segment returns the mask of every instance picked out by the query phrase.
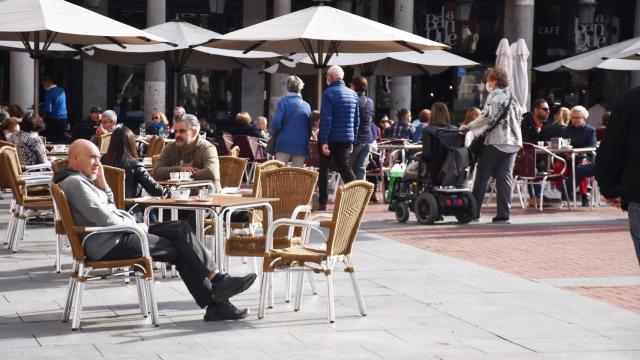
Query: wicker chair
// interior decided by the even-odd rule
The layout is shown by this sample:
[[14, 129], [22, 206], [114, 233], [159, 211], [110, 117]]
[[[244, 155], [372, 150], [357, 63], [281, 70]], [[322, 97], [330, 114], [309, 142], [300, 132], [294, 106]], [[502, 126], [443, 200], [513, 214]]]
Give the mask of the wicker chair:
[[248, 162], [246, 159], [242, 159], [237, 157], [229, 156], [219, 156], [219, 165], [220, 169], [221, 179], [220, 179], [222, 188], [237, 188], [241, 186], [242, 180], [243, 175]]
[[125, 209], [125, 170], [120, 168], [104, 165], [103, 166], [105, 179], [107, 183], [111, 189], [113, 193], [114, 198], [114, 202], [117, 208], [123, 210]]
[[7, 183], [12, 192], [14, 199], [14, 203], [12, 203], [9, 223], [5, 237], [5, 242], [14, 253], [18, 251], [23, 238], [27, 220], [34, 217], [35, 212], [46, 211], [53, 211], [53, 206], [51, 196], [36, 196], [28, 195], [31, 189], [30, 185], [47, 185], [50, 181], [49, 177], [34, 178], [27, 180], [20, 179], [21, 172], [17, 152], [15, 148], [5, 146], [0, 149], [0, 162], [4, 179]]
[[[276, 198], [280, 199], [272, 204], [273, 214], [273, 219], [296, 218], [301, 213], [310, 211], [310, 204], [317, 180], [318, 173], [313, 171], [299, 168], [280, 168], [268, 171], [262, 171], [260, 175], [260, 185], [256, 194], [259, 197]], [[225, 255], [230, 256], [263, 257], [265, 250], [265, 236], [252, 234], [244, 235], [227, 234], [227, 239], [225, 243]], [[289, 234], [286, 230], [275, 233], [274, 248], [285, 248], [290, 246], [294, 243], [300, 243], [299, 234]], [[269, 229], [268, 219], [262, 217], [262, 229]]]
[[5, 146], [9, 146], [15, 148], [16, 146], [16, 145], [10, 142], [6, 141], [0, 140], [0, 148]]
[[105, 154], [108, 150], [108, 149], [110, 142], [112, 133], [109, 133], [101, 135], [100, 140], [100, 144], [99, 149], [101, 154]]
[[156, 155], [160, 155], [165, 145], [165, 142], [163, 138], [155, 135], [149, 140], [149, 145], [146, 152], [146, 157], [152, 157]]
[[[365, 181], [353, 181], [339, 188], [335, 206], [331, 220], [315, 221], [284, 219], [276, 220], [269, 229], [267, 235], [268, 252], [264, 256], [259, 312], [258, 317], [263, 318], [267, 297], [270, 290], [274, 270], [279, 269], [289, 270], [294, 269], [306, 270], [323, 273], [326, 277], [328, 300], [328, 318], [331, 323], [335, 322], [335, 317], [332, 274], [335, 263], [341, 260], [345, 265], [345, 272], [350, 273], [353, 287], [358, 301], [361, 315], [366, 316], [366, 309], [351, 257], [352, 246], [357, 234], [363, 216], [373, 191], [373, 185]], [[318, 230], [322, 228], [330, 229], [325, 249], [313, 248], [303, 244], [282, 248], [277, 248], [277, 243], [278, 234], [292, 227], [305, 229], [307, 234], [311, 229]], [[299, 273], [295, 306], [295, 311], [299, 310], [302, 296], [302, 273]]]
[[[152, 261], [149, 252], [147, 235], [136, 226], [130, 225], [117, 225], [105, 227], [81, 227], [75, 225], [65, 194], [55, 183], [52, 187], [52, 194], [55, 200], [55, 204], [61, 215], [62, 223], [70, 241], [74, 260], [73, 269], [70, 274], [69, 285], [66, 301], [63, 311], [63, 322], [69, 321], [72, 306], [74, 310], [72, 325], [72, 330], [79, 328], [82, 308], [84, 288], [90, 272], [99, 269], [112, 270], [116, 268], [129, 267], [137, 276], [137, 285], [138, 295], [141, 311], [144, 317], [151, 313], [153, 325], [158, 325], [158, 315], [153, 274]], [[130, 259], [101, 261], [87, 259], [82, 246], [82, 236], [86, 239], [97, 234], [115, 232], [136, 234], [141, 242], [142, 256]]]
[[51, 170], [54, 172], [56, 172], [61, 170], [67, 167], [68, 163], [68, 159], [58, 159], [51, 163]]

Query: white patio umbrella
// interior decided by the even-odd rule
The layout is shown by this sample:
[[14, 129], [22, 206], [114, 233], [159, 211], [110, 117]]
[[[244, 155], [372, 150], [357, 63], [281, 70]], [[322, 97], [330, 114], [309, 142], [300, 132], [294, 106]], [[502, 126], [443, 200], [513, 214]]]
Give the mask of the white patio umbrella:
[[496, 51], [496, 60], [495, 67], [503, 70], [507, 73], [509, 84], [512, 84], [513, 64], [513, 58], [510, 46], [509, 47], [508, 39], [504, 38], [499, 41], [498, 47]]
[[39, 58], [48, 52], [53, 43], [82, 45], [100, 43], [114, 43], [120, 46], [127, 44], [140, 44], [169, 42], [164, 39], [106, 17], [84, 8], [62, 0], [1, 0], [0, 5], [0, 40], [21, 41], [26, 49], [34, 60], [34, 70], [35, 74], [34, 87], [34, 113], [38, 113], [39, 63]]
[[176, 19], [171, 21], [144, 29], [147, 32], [169, 40], [178, 46], [170, 46], [166, 44], [142, 45], [130, 45], [124, 49], [114, 44], [94, 45], [83, 48], [86, 60], [115, 65], [138, 64], [144, 64], [160, 60], [164, 60], [173, 73], [173, 104], [177, 106], [177, 91], [178, 77], [185, 67], [201, 69], [229, 70], [243, 67], [252, 68], [261, 67], [266, 59], [279, 58], [279, 54], [268, 52], [258, 51], [245, 54], [241, 51], [209, 48], [205, 47], [191, 47], [221, 36], [218, 33], [196, 26], [184, 21]]
[[[355, 53], [338, 53], [330, 59], [327, 65], [358, 66], [364, 76], [369, 76], [374, 74], [384, 76], [409, 76], [425, 74], [438, 74], [452, 66], [465, 67], [471, 67], [479, 64], [462, 57], [443, 50], [432, 50], [422, 54], [414, 52], [373, 53], [369, 54]], [[303, 75], [312, 75], [317, 71], [311, 58], [305, 54], [297, 54], [291, 57], [294, 61], [284, 59], [266, 69], [265, 72], [272, 73], [276, 72]]]
[[203, 45], [207, 46], [228, 49], [243, 50], [247, 52], [258, 50], [286, 53], [304, 53], [308, 55], [317, 69], [318, 83], [318, 108], [320, 104], [322, 89], [322, 68], [327, 66], [334, 55], [340, 53], [373, 53], [434, 50], [447, 49], [448, 46], [405, 31], [370, 20], [332, 7], [319, 5], [268, 20], [230, 33]]
[[527, 104], [529, 89], [529, 78], [528, 59], [530, 54], [525, 42], [524, 39], [520, 39], [511, 45], [511, 50], [513, 57], [513, 71], [511, 88], [515, 97], [523, 110], [528, 108]]
[[631, 39], [587, 52], [564, 59], [540, 66], [536, 67], [535, 70], [543, 72], [547, 72], [560, 69], [581, 70], [589, 70], [595, 68], [614, 70], [640, 70], [640, 37], [636, 37]]

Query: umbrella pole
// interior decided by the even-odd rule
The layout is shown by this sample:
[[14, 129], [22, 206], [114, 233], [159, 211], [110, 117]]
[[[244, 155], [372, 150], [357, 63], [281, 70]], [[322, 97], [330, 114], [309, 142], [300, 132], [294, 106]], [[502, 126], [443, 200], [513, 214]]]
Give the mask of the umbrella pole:
[[36, 117], [39, 115], [39, 90], [40, 76], [39, 59], [37, 56], [33, 58], [34, 68], [34, 95], [33, 100], [34, 98], [33, 112]]
[[173, 106], [174, 108], [178, 106], [178, 71], [173, 70]]
[[317, 110], [321, 110], [322, 88], [322, 79], [323, 81], [322, 74], [322, 68], [318, 67], [317, 72]]

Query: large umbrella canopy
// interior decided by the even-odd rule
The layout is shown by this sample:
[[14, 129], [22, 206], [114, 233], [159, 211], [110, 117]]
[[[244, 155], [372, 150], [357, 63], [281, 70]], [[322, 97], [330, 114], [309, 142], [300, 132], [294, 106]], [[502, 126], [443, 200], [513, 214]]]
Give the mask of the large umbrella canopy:
[[38, 98], [39, 78], [39, 58], [48, 52], [53, 43], [72, 44], [114, 43], [124, 47], [124, 44], [139, 44], [169, 42], [164, 39], [119, 22], [74, 4], [61, 0], [0, 0], [0, 7], [0, 40], [22, 41], [26, 49], [34, 60], [34, 113], [38, 113], [39, 102]]
[[537, 67], [534, 69], [543, 72], [547, 72], [560, 69], [581, 70], [588, 70], [596, 68], [615, 70], [640, 70], [640, 41], [640, 37], [636, 37], [631, 39], [574, 56]]
[[[358, 66], [363, 74], [367, 76], [374, 74], [384, 76], [407, 76], [427, 74], [438, 74], [452, 66], [469, 67], [478, 65], [478, 63], [443, 50], [433, 50], [422, 54], [414, 52], [373, 53], [369, 54], [357, 53], [340, 53], [333, 56], [327, 65]], [[304, 54], [298, 54], [291, 57], [294, 61], [284, 60], [264, 70], [271, 73], [275, 72], [302, 75], [312, 75], [317, 71], [308, 55]]]
[[[11, 51], [15, 51], [24, 52], [28, 51], [28, 48], [34, 48], [34, 44], [31, 40], [27, 48], [22, 41], [0, 41], [0, 48]], [[52, 43], [49, 47], [48, 51], [53, 52], [76, 52], [79, 51], [66, 45], [56, 43]]]
[[511, 88], [522, 109], [528, 108], [527, 104], [529, 91], [529, 77], [528, 60], [530, 53], [523, 39], [520, 39], [511, 45], [511, 50], [513, 57], [513, 71]]
[[332, 7], [321, 5], [304, 9], [278, 17], [229, 33], [209, 42], [204, 46], [249, 51], [258, 50], [285, 53], [306, 53], [318, 69], [318, 107], [320, 104], [322, 77], [321, 68], [326, 66], [335, 53], [377, 53], [415, 50], [416, 51], [446, 49], [448, 46], [399, 29], [376, 22]]
[[228, 70], [243, 67], [258, 67], [262, 65], [265, 59], [281, 57], [275, 53], [258, 51], [245, 54], [238, 50], [230, 50], [201, 47], [192, 48], [193, 46], [221, 36], [217, 33], [180, 20], [174, 20], [144, 29], [146, 32], [168, 39], [178, 46], [173, 47], [166, 44], [142, 45], [131, 45], [123, 49], [117, 45], [109, 44], [87, 46], [83, 50], [88, 56], [84, 56], [89, 60], [102, 63], [121, 65], [130, 64], [144, 64], [165, 59], [168, 66], [174, 73], [173, 104], [177, 107], [177, 80], [180, 72], [186, 67], [202, 69]]
[[512, 84], [513, 64], [513, 59], [511, 50], [507, 38], [502, 38], [499, 43], [496, 52], [496, 60], [495, 67], [504, 70], [507, 74], [509, 80], [509, 84]]

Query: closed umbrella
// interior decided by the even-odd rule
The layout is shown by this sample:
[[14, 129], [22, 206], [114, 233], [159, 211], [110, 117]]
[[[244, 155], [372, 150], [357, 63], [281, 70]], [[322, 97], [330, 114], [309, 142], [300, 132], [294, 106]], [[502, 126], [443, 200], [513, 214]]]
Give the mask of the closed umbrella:
[[[443, 50], [432, 50], [422, 54], [415, 52], [401, 52], [364, 54], [360, 53], [337, 54], [331, 58], [327, 65], [354, 66], [359, 67], [363, 75], [369, 76], [374, 74], [384, 76], [409, 76], [427, 74], [438, 74], [452, 66], [465, 67], [471, 67], [479, 64], [462, 57]], [[278, 72], [302, 75], [308, 75], [315, 74], [316, 70], [310, 57], [305, 54], [290, 57], [295, 61], [284, 59], [264, 70], [270, 73]]]
[[318, 108], [320, 104], [322, 89], [322, 68], [326, 67], [333, 56], [339, 53], [373, 53], [434, 50], [449, 48], [446, 45], [332, 7], [320, 5], [301, 10], [278, 17], [232, 32], [210, 41], [203, 45], [217, 48], [241, 50], [248, 52], [255, 50], [270, 51], [282, 53], [306, 53], [316, 68], [318, 79]]
[[508, 39], [504, 38], [500, 40], [498, 47], [496, 51], [496, 60], [495, 67], [503, 70], [507, 73], [509, 84], [512, 84], [513, 60], [511, 49], [507, 40]]
[[169, 40], [178, 46], [170, 46], [166, 44], [142, 45], [131, 45], [123, 49], [117, 45], [109, 44], [88, 46], [84, 48], [85, 58], [91, 61], [115, 65], [136, 64], [144, 64], [161, 60], [165, 61], [174, 74], [173, 103], [177, 106], [177, 92], [178, 76], [185, 67], [203, 69], [229, 70], [244, 67], [253, 68], [262, 66], [266, 59], [279, 58], [279, 54], [268, 52], [258, 51], [245, 54], [241, 51], [192, 46], [220, 37], [218, 33], [196, 26], [184, 21], [178, 19], [143, 29], [147, 32]]
[[513, 73], [512, 78], [513, 82], [511, 88], [515, 97], [523, 110], [526, 111], [529, 91], [529, 78], [528, 59], [530, 54], [525, 42], [524, 39], [520, 39], [511, 45], [511, 50], [513, 57]]
[[34, 69], [35, 75], [34, 108], [36, 115], [38, 111], [39, 65], [39, 58], [49, 51], [53, 43], [85, 45], [99, 43], [114, 43], [120, 46], [127, 44], [142, 44], [168, 42], [164, 39], [106, 17], [84, 8], [62, 0], [1, 0], [0, 5], [0, 40], [22, 41], [26, 50], [34, 60]]
[[563, 69], [576, 70], [589, 70], [595, 68], [614, 70], [640, 70], [640, 41], [640, 37], [636, 37], [631, 39], [604, 47], [587, 52], [564, 59], [540, 66], [535, 68], [536, 71], [546, 72]]

